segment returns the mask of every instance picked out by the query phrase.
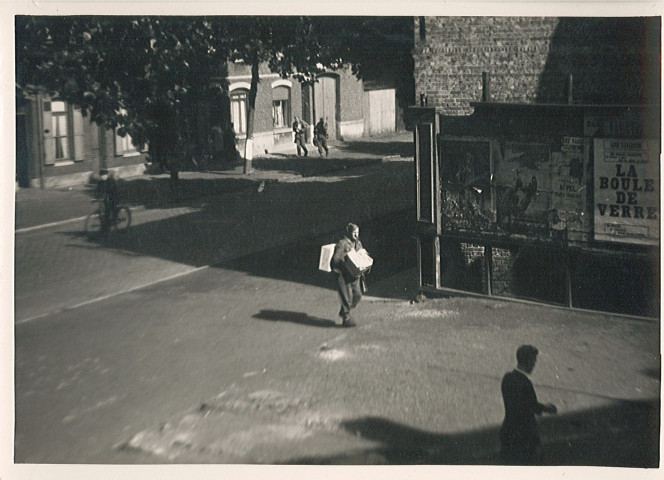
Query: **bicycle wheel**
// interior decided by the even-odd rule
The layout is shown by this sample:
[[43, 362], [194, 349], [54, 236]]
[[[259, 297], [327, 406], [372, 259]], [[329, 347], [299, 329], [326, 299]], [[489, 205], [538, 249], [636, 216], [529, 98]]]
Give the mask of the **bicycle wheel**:
[[92, 239], [97, 238], [101, 235], [102, 231], [102, 214], [99, 210], [92, 213], [86, 218], [85, 225], [85, 233], [88, 238]]
[[123, 205], [117, 208], [117, 214], [115, 223], [115, 227], [117, 231], [121, 233], [125, 233], [129, 227], [131, 223], [131, 212], [128, 207]]

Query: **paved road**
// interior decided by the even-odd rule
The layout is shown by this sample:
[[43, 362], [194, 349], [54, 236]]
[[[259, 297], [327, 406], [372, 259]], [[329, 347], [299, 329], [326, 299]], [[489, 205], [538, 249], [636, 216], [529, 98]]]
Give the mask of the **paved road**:
[[[362, 233], [365, 240], [379, 250], [390, 240], [382, 235], [385, 225], [369, 225], [392, 212], [403, 212], [402, 218], [396, 218], [397, 226], [408, 225], [408, 207], [412, 202], [412, 162], [396, 162], [387, 164], [367, 166], [317, 177], [295, 177], [281, 183], [267, 184], [259, 194], [258, 189], [245, 189], [227, 194], [195, 198], [169, 208], [135, 209], [133, 216], [133, 224], [127, 234], [115, 234], [102, 241], [90, 241], [84, 236], [82, 221], [16, 234], [16, 322], [23, 322], [100, 298], [128, 291], [221, 262], [304, 240], [308, 248], [316, 250], [322, 241], [330, 242], [349, 220], [369, 227]], [[401, 237], [409, 233], [396, 231], [391, 236]]]
[[[412, 304], [406, 300], [414, 283], [410, 218], [401, 209], [412, 197], [412, 162], [397, 162], [266, 186], [262, 192], [250, 190], [190, 200], [173, 207], [137, 210], [135, 227], [125, 236], [114, 236], [103, 243], [88, 242], [72, 223], [16, 236], [16, 461], [42, 463], [147, 463], [494, 464], [502, 407], [499, 390], [501, 374], [513, 367], [513, 351], [520, 343], [535, 343], [542, 353], [533, 377], [540, 399], [558, 404], [560, 415], [541, 422], [548, 462], [565, 465], [647, 466], [656, 463], [660, 389], [659, 324], [533, 305], [456, 297]], [[318, 248], [350, 219], [361, 224], [363, 239], [378, 261], [372, 275], [372, 296], [358, 308], [359, 327], [349, 330], [334, 325], [337, 302], [328, 277], [315, 270]]]

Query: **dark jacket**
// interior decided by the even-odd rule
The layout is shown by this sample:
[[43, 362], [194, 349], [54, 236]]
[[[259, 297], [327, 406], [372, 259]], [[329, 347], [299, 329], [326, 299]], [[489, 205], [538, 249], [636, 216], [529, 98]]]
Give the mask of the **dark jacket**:
[[503, 446], [538, 447], [540, 442], [535, 416], [543, 412], [544, 406], [538, 402], [532, 383], [525, 373], [516, 369], [505, 374], [502, 381], [501, 387], [505, 408], [505, 416], [500, 433], [500, 439]]
[[327, 125], [325, 124], [321, 121], [320, 121], [315, 125], [314, 129], [314, 133], [315, 135], [320, 137], [327, 138], [328, 135], [327, 130]]
[[110, 176], [103, 180], [99, 180], [97, 184], [96, 193], [97, 198], [99, 198], [109, 202], [116, 203], [118, 194], [117, 191], [117, 184], [114, 178]]
[[348, 253], [352, 249], [358, 251], [363, 248], [360, 240], [355, 241], [345, 236], [337, 242], [331, 262], [331, 267], [334, 272], [347, 275], [346, 269], [343, 266], [343, 262]]

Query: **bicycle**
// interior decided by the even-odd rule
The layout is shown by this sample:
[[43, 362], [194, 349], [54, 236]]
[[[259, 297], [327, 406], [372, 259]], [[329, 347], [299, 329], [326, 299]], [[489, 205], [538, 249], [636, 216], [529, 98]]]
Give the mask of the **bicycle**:
[[127, 205], [116, 205], [113, 217], [108, 214], [107, 207], [107, 203], [102, 199], [94, 199], [92, 203], [99, 203], [99, 206], [86, 218], [85, 225], [85, 233], [90, 238], [94, 238], [108, 233], [111, 228], [117, 232], [126, 233], [131, 223], [131, 211]]

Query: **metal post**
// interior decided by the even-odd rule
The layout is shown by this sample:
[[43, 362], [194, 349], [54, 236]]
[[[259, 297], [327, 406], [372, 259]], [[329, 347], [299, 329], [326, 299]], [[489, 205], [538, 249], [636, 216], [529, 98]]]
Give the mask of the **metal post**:
[[492, 288], [491, 284], [492, 278], [492, 248], [485, 245], [484, 250], [484, 270], [486, 285], [486, 293], [488, 296], [492, 296]]
[[567, 81], [567, 101], [569, 105], [573, 104], [573, 75], [569, 73]]
[[487, 72], [483, 72], [482, 75], [482, 101], [484, 102], [488, 102], [491, 100], [490, 81], [490, 74]]
[[37, 140], [38, 146], [38, 159], [39, 180], [40, 188], [44, 189], [45, 185], [44, 172], [45, 151], [44, 140], [44, 128], [47, 128], [44, 124], [43, 115], [44, 102], [42, 94], [38, 94], [36, 98], [37, 108], [37, 116], [38, 136]]
[[569, 308], [573, 308], [572, 290], [571, 273], [570, 262], [570, 258], [569, 251], [566, 251], [565, 256], [565, 267], [566, 281], [567, 305]]

